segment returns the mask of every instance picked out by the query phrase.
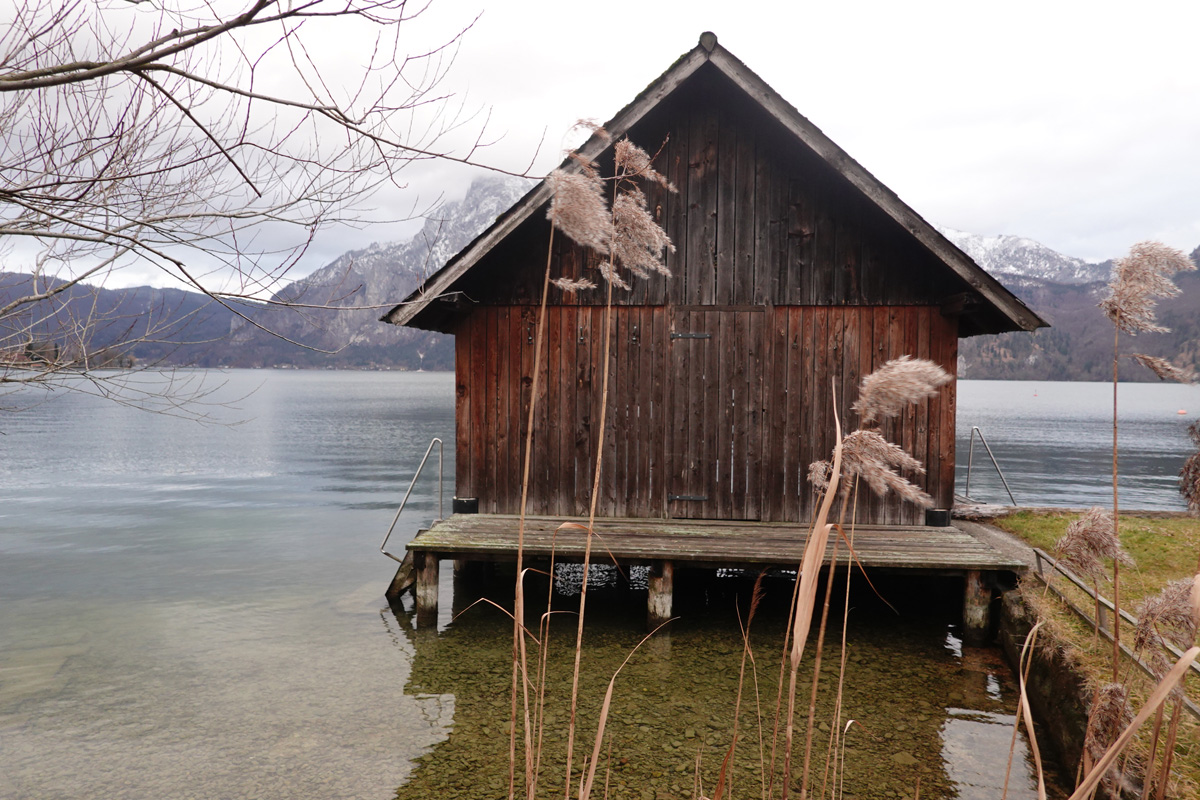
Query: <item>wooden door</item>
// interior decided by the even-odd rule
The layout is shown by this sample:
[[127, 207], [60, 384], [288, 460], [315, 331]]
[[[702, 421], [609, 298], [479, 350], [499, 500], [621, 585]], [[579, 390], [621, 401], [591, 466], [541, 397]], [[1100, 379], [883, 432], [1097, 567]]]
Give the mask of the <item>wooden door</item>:
[[675, 310], [670, 336], [671, 398], [668, 434], [668, 514], [673, 518], [759, 520], [761, 505], [763, 367], [761, 362], [764, 316], [761, 309]]

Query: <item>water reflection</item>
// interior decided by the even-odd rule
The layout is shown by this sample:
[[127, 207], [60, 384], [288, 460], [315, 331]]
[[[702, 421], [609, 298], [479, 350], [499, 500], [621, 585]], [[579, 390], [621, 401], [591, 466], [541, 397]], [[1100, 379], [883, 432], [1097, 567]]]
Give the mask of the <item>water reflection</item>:
[[[925, 580], [920, 588], [875, 577], [881, 592], [901, 611], [899, 617], [856, 582], [852, 590], [844, 721], [854, 718], [845, 747], [844, 797], [913, 797], [919, 784], [921, 797], [996, 797], [1003, 781], [1018, 692], [998, 649], [961, 647], [956, 624], [958, 581]], [[731, 738], [743, 649], [734, 609], [750, 605], [750, 579], [679, 572], [676, 610], [681, 616], [669, 629], [633, 654], [617, 679], [604, 754], [611, 797], [692, 797], [697, 774], [710, 795]], [[414, 631], [406, 605], [387, 626], [414, 651], [412, 671], [403, 691], [414, 697], [453, 697], [456, 711], [448, 737], [419, 760], [417, 768], [398, 792], [399, 798], [488, 796], [506, 791], [511, 672], [511, 621], [495, 607], [472, 603], [482, 590], [502, 603], [508, 578], [500, 574], [484, 583], [478, 574], [458, 583], [453, 616], [447, 614], [438, 630]], [[750, 634], [758, 667], [744, 685], [738, 749], [728, 772], [742, 796], [758, 796], [763, 762], [770, 763], [771, 716], [777, 694], [780, 647], [790, 593], [790, 580], [771, 580]], [[618, 580], [591, 588], [581, 687], [579, 756], [591, 752], [598, 711], [607, 682], [645, 634], [633, 621], [644, 615], [645, 593]], [[565, 771], [565, 736], [569, 707], [574, 615], [553, 616], [546, 699], [548, 722], [542, 771], [545, 791], [552, 796]], [[831, 640], [824, 654], [812, 770], [818, 788], [827, 779], [825, 770], [836, 689], [838, 650]], [[1020, 800], [1037, 797], [1023, 737], [1018, 745], [1010, 797]], [[807, 709], [812, 667], [803, 668], [798, 706]], [[553, 608], [567, 612], [578, 599], [558, 595]], [[841, 631], [840, 614], [833, 613], [830, 631]], [[536, 626], [540, 609], [531, 608], [527, 624]], [[797, 764], [803, 748], [803, 723], [799, 724]], [[545, 580], [532, 595], [543, 597]]]

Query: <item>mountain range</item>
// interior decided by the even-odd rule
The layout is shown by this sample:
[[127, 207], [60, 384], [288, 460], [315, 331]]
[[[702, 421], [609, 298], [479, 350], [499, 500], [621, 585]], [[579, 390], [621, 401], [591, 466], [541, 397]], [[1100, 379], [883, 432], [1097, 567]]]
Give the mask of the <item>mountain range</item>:
[[[170, 336], [146, 336], [131, 352], [141, 362], [187, 363], [195, 366], [414, 369], [451, 369], [454, 344], [449, 336], [383, 324], [377, 319], [479, 234], [533, 185], [529, 181], [490, 175], [475, 181], [463, 201], [444, 203], [412, 239], [350, 251], [306, 277], [285, 287], [267, 302], [240, 307], [240, 316], [194, 293], [145, 287], [123, 290], [79, 289], [79, 296], [117, 322], [92, 333], [98, 346], [127, 330], [140, 311], [161, 323], [173, 316], [187, 315], [188, 323], [163, 328]], [[1013, 236], [985, 236], [942, 228], [938, 229], [1053, 326], [1033, 332], [971, 337], [960, 341], [959, 375], [969, 379], [1102, 380], [1111, 379], [1112, 327], [1097, 307], [1112, 269], [1112, 261], [1093, 263], [1062, 254], [1030, 239]], [[1161, 302], [1158, 316], [1171, 332], [1125, 337], [1123, 349], [1168, 358], [1184, 366], [1200, 367], [1200, 273], [1178, 275], [1181, 295]], [[0, 301], [20, 290], [28, 276], [0, 273]], [[1129, 361], [1122, 369], [1124, 379], [1156, 380], [1148, 370]], [[1200, 260], [1200, 246], [1191, 255]], [[65, 310], [56, 316], [73, 317]]]

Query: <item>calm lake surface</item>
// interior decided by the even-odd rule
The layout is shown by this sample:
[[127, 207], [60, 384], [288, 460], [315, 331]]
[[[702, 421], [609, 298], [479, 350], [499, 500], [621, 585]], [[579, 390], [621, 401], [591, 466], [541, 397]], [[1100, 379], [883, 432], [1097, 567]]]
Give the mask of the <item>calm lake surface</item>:
[[[146, 413], [70, 392], [0, 421], [0, 798], [375, 798], [437, 796], [454, 791], [453, 778], [480, 771], [481, 742], [508, 741], [487, 704], [507, 694], [507, 624], [497, 611], [478, 608], [452, 624], [446, 602], [439, 633], [419, 634], [381, 601], [395, 565], [376, 550], [420, 456], [432, 436], [446, 438], [446, 474], [453, 475], [453, 381], [448, 374], [239, 371], [209, 376], [233, 407], [213, 406], [213, 415], [231, 424], [215, 426]], [[923, 796], [993, 797], [997, 779], [994, 751], [1006, 750], [1015, 701], [1011, 679], [992, 651], [959, 648], [954, 620], [901, 606], [902, 622], [862, 600], [850, 618], [861, 690], [851, 711], [869, 731], [848, 748], [847, 797], [864, 769], [887, 776], [886, 794], [902, 798], [920, 777]], [[723, 742], [741, 645], [730, 598], [747, 588], [732, 578], [728, 586], [682, 606], [706, 612], [681, 621], [666, 643], [634, 660], [615, 731], [634, 765], [622, 776], [635, 798], [648, 781], [669, 796], [691, 796], [691, 765], [700, 749], [710, 767]], [[971, 424], [982, 427], [1020, 503], [1077, 506], [1106, 500], [1110, 396], [1102, 384], [960, 383], [960, 471]], [[1179, 508], [1174, 474], [1188, 450], [1184, 428], [1200, 407], [1194, 387], [1122, 386], [1126, 507]], [[597, 615], [593, 635], [598, 688], [641, 635], [636, 625]], [[431, 482], [419, 487], [397, 530], [396, 548], [437, 511]], [[977, 450], [972, 496], [1001, 503], [1004, 492]], [[766, 610], [758, 636], [769, 655], [782, 621]], [[494, 796], [495, 774], [483, 774], [464, 790], [474, 797]], [[1023, 772], [1016, 796], [1031, 798]]]

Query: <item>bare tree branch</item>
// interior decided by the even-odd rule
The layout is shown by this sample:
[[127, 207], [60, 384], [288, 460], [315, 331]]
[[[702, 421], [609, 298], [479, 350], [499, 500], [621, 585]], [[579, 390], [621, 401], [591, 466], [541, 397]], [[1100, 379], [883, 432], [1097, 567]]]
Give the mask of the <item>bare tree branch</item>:
[[[0, 271], [0, 384], [65, 384], [96, 387], [96, 367], [133, 364], [147, 344], [183, 341], [168, 308], [116, 312], [100, 301], [98, 283], [116, 272], [148, 263], [179, 284], [203, 293], [247, 325], [261, 327], [255, 312], [264, 305], [325, 309], [325, 304], [299, 302], [278, 294], [319, 231], [334, 223], [359, 221], [362, 200], [386, 185], [402, 186], [398, 176], [407, 164], [432, 159], [472, 165], [491, 142], [484, 117], [478, 117], [441, 88], [465, 33], [475, 22], [434, 46], [411, 47], [409, 29], [427, 7], [406, 0], [215, 0], [180, 8], [126, 0], [0, 0], [16, 3], [0, 18], [0, 256], [38, 249], [32, 277], [24, 282]], [[336, 40], [361, 41], [361, 63], [330, 57], [321, 45]], [[97, 292], [88, 304], [81, 293]]]

